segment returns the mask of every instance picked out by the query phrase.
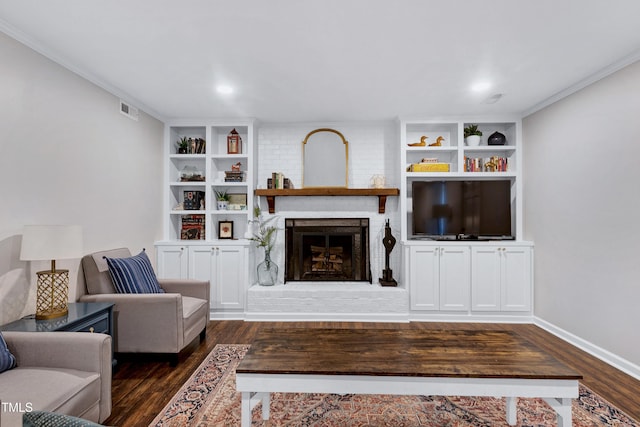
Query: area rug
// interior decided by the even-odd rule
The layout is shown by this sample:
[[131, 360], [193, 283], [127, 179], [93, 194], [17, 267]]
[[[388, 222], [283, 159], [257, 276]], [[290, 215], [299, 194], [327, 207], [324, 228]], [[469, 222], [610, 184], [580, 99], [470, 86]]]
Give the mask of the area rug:
[[[252, 414], [252, 426], [301, 426], [338, 427], [375, 426], [484, 427], [507, 426], [505, 415], [505, 399], [476, 397], [411, 396], [274, 393], [271, 398], [271, 419], [265, 422], [261, 418], [260, 403], [255, 407]], [[248, 349], [249, 345], [217, 345], [180, 390], [154, 420], [150, 426], [240, 426], [241, 395], [235, 391], [235, 369]], [[638, 423], [592, 391], [581, 384], [578, 398], [573, 401], [573, 427], [612, 426], [640, 427]], [[541, 399], [521, 399], [517, 400], [517, 417], [519, 426], [556, 426], [556, 413]]]

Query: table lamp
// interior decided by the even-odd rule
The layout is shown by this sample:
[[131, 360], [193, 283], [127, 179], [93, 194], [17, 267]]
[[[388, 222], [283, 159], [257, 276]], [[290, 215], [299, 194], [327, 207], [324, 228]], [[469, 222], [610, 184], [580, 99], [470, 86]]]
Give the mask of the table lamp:
[[20, 260], [31, 261], [51, 260], [51, 270], [37, 272], [37, 291], [36, 320], [50, 319], [65, 316], [68, 312], [68, 301], [69, 271], [56, 269], [55, 259], [67, 259], [80, 258], [82, 254], [82, 230], [81, 226], [57, 225], [32, 225], [24, 227], [23, 232]]

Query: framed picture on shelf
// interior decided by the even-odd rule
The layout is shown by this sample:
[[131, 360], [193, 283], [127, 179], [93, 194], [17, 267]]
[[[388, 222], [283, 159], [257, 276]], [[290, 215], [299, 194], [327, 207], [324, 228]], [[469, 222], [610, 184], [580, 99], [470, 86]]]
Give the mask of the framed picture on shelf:
[[219, 221], [218, 224], [218, 238], [221, 239], [233, 239], [233, 222], [231, 221]]
[[229, 194], [229, 201], [228, 210], [247, 210], [247, 193], [238, 193], [236, 194]]

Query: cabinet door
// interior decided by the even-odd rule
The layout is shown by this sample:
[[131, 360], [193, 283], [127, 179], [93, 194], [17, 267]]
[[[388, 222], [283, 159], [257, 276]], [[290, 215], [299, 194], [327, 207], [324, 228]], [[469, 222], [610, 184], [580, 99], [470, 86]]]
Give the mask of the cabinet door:
[[189, 278], [210, 281], [210, 307], [217, 309], [244, 309], [244, 297], [246, 285], [248, 281], [247, 272], [248, 272], [246, 250], [245, 246], [195, 246], [189, 248]]
[[470, 251], [468, 247], [443, 247], [439, 249], [440, 255], [440, 310], [463, 311], [468, 311], [470, 303], [469, 301], [470, 277]]
[[156, 246], [157, 272], [158, 277], [163, 278], [170, 278], [183, 279], [188, 277], [188, 252], [184, 246], [170, 245], [165, 246]]
[[241, 246], [221, 246], [216, 249], [215, 273], [212, 276], [215, 283], [212, 288], [214, 299], [212, 307], [222, 309], [244, 309], [245, 288], [248, 282], [247, 271], [248, 273], [247, 258], [245, 255], [245, 247]]
[[531, 258], [531, 248], [527, 247], [508, 247], [501, 250], [501, 267], [502, 273], [501, 294], [501, 307], [503, 311], [531, 311], [531, 291], [532, 287]]
[[473, 247], [471, 260], [472, 278], [471, 288], [472, 296], [472, 310], [477, 311], [499, 311], [501, 303], [501, 252], [500, 248], [491, 246], [485, 247]]
[[189, 278], [193, 279], [210, 281], [211, 290], [210, 294], [212, 298], [213, 288], [213, 278], [212, 274], [215, 251], [215, 246], [189, 246]]
[[411, 247], [410, 252], [409, 264], [410, 302], [412, 310], [439, 310], [439, 247]]

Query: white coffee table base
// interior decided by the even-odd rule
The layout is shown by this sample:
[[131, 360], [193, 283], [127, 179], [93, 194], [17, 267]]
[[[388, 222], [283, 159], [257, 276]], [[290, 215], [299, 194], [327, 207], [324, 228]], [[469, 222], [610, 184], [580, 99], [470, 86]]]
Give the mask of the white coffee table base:
[[251, 410], [258, 402], [262, 402], [262, 414], [264, 421], [270, 418], [270, 393], [276, 392], [305, 393], [373, 394], [452, 396], [475, 396], [506, 397], [506, 420], [511, 425], [516, 425], [516, 397], [531, 398], [543, 398], [557, 413], [558, 427], [571, 427], [572, 419], [572, 399], [578, 397], [578, 380], [540, 379], [520, 379], [422, 377], [373, 376], [275, 374], [236, 373], [236, 390], [242, 393], [242, 406], [241, 411], [242, 427], [249, 427], [251, 423]]

